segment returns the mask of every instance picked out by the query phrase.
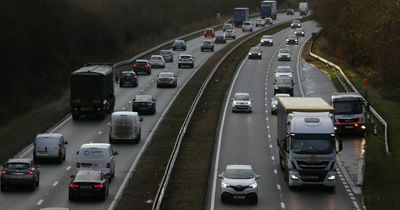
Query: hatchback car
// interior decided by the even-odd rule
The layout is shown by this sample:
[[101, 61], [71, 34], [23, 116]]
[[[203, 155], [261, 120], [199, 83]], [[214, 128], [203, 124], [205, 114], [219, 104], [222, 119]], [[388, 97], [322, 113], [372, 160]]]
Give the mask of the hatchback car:
[[231, 99], [232, 101], [232, 112], [252, 112], [252, 104], [253, 98], [252, 100], [249, 93], [235, 93], [233, 98]]
[[274, 73], [275, 74], [275, 78], [282, 77], [286, 77], [293, 78], [293, 73], [290, 66], [277, 66], [277, 67]]
[[109, 177], [102, 172], [97, 170], [78, 170], [76, 175], [71, 175], [72, 180], [69, 185], [69, 190], [68, 197], [70, 201], [76, 200], [80, 198], [88, 199], [88, 197], [93, 198], [97, 198], [101, 200], [106, 200], [109, 192]]
[[46, 133], [44, 134], [38, 134], [35, 139], [34, 141], [33, 158], [34, 162], [38, 163], [39, 160], [56, 160], [60, 163], [61, 163], [65, 160], [66, 156], [66, 149], [65, 145], [68, 143], [64, 138], [62, 134], [56, 133]]
[[188, 66], [192, 68], [194, 68], [194, 56], [193, 56], [190, 54], [180, 54], [178, 57], [178, 68], [180, 68], [184, 66]]
[[286, 14], [289, 15], [294, 15], [294, 10], [292, 9], [287, 9]]
[[279, 50], [278, 55], [278, 61], [290, 61], [291, 59], [291, 54], [290, 49], [286, 48], [283, 48]]
[[201, 48], [201, 52], [205, 51], [209, 51], [213, 52], [214, 50], [214, 45], [212, 40], [204, 40], [202, 43], [201, 47], [199, 48]]
[[112, 146], [108, 143], [85, 143], [87, 144], [82, 144], [77, 152], [76, 167], [77, 169], [96, 170], [100, 171], [109, 176], [111, 182], [111, 178], [115, 176], [115, 156], [118, 155], [118, 152], [113, 150]]
[[162, 72], [157, 76], [156, 80], [157, 82], [157, 87], [173, 87], [173, 88], [177, 87], [177, 75], [176, 75], [172, 72]]
[[128, 86], [137, 87], [138, 85], [138, 78], [137, 74], [133, 71], [123, 71], [119, 80], [119, 86], [122, 87]]
[[257, 204], [258, 198], [258, 187], [257, 180], [261, 177], [255, 173], [251, 165], [227, 165], [223, 173], [219, 174], [219, 178], [221, 179], [221, 201], [225, 202], [229, 199], [248, 199]]
[[264, 19], [265, 23], [269, 25], [273, 25], [273, 19], [268, 17]]
[[10, 159], [5, 163], [3, 164], [0, 177], [1, 183], [1, 191], [5, 191], [7, 189], [12, 186], [14, 187], [21, 186], [26, 186], [33, 191], [39, 184], [40, 177], [40, 173], [37, 166], [32, 159]]
[[275, 95], [271, 100], [271, 113], [273, 114], [277, 114], [278, 108], [278, 98], [281, 97], [290, 97], [290, 95], [285, 93], [279, 93]]
[[226, 38], [224, 34], [218, 34], [215, 36], [214, 43], [217, 44], [226, 44], [227, 40], [226, 42]]
[[290, 25], [292, 29], [296, 28], [300, 28], [301, 27], [301, 23], [299, 19], [296, 19], [292, 21], [291, 25]]
[[159, 53], [164, 59], [166, 62], [173, 62], [174, 58], [173, 57], [174, 54], [172, 50], [161, 50]]
[[141, 123], [143, 119], [137, 112], [127, 111], [117, 111], [112, 113], [110, 122], [109, 137], [109, 143], [112, 144], [117, 142], [115, 141], [124, 142], [133, 142], [138, 143], [141, 139]]
[[265, 20], [260, 18], [261, 19], [256, 19], [255, 24], [256, 27], [264, 27], [266, 25]]
[[215, 33], [213, 28], [208, 28], [206, 29], [205, 29], [204, 33], [204, 37], [210, 37], [214, 38], [215, 37]]
[[248, 55], [248, 59], [262, 59], [262, 52], [261, 48], [257, 47], [251, 47], [249, 52]]
[[236, 34], [234, 29], [229, 29], [225, 30], [224, 36], [225, 34], [226, 39], [236, 39]]
[[132, 66], [133, 71], [137, 74], [145, 74], [150, 75], [151, 73], [151, 65], [149, 61], [145, 59], [137, 59]]
[[296, 35], [292, 34], [288, 35], [288, 36], [286, 40], [286, 44], [291, 45], [297, 45], [298, 43], [298, 39]]
[[164, 60], [163, 56], [159, 55], [152, 55], [150, 59], [149, 60], [150, 65], [151, 63], [151, 67], [157, 67], [164, 68], [166, 64], [165, 60]]
[[273, 37], [270, 35], [263, 35], [260, 41], [260, 45], [263, 46], [273, 46]]
[[225, 23], [224, 25], [223, 23], [222, 31], [224, 31], [224, 32], [228, 29], [234, 29], [233, 25], [229, 23]]
[[157, 100], [150, 95], [136, 95], [132, 103], [132, 111], [137, 112], [140, 114], [155, 114], [156, 112], [156, 102]]
[[298, 36], [304, 37], [305, 35], [305, 33], [303, 28], [296, 28], [294, 32], [295, 35]]
[[276, 95], [278, 93], [286, 93], [290, 95], [291, 96], [293, 96], [294, 90], [294, 84], [295, 84], [292, 79], [293, 78], [285, 77], [277, 77], [279, 78], [275, 78], [275, 82], [273, 83], [274, 87], [274, 95]]
[[187, 48], [186, 42], [183, 40], [175, 40], [173, 44], [172, 48], [174, 51], [179, 50], [185, 51]]

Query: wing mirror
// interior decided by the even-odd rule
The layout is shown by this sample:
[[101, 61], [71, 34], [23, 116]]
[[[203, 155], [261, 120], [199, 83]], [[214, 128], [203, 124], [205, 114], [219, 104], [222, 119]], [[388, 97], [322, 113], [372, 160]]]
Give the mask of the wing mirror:
[[223, 173], [222, 173], [218, 175], [219, 178], [223, 178]]
[[113, 155], [118, 155], [120, 153], [117, 151], [113, 151]]
[[75, 178], [75, 175], [70, 175], [70, 178]]
[[140, 117], [139, 120], [141, 122], [144, 120], [143, 117]]
[[68, 141], [64, 141], [64, 144], [68, 144]]
[[255, 175], [255, 179], [259, 179], [260, 177], [260, 175]]

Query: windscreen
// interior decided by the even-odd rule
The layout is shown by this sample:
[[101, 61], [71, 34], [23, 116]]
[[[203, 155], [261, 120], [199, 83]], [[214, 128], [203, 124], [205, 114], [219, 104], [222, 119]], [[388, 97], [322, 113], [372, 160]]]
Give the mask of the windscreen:
[[333, 105], [335, 109], [335, 114], [344, 114], [342, 115], [349, 114], [362, 114], [363, 112], [363, 102], [359, 100], [355, 101], [335, 101], [333, 104]]
[[242, 95], [235, 95], [234, 99], [237, 100], [250, 100], [250, 96], [245, 94], [240, 94]]
[[334, 144], [334, 141], [330, 138], [317, 138], [313, 139], [297, 138], [292, 138], [291, 144], [291, 148], [294, 153], [301, 154], [328, 154], [332, 152]]
[[224, 175], [226, 178], [233, 179], [249, 179], [254, 178], [254, 174], [252, 170], [248, 169], [226, 169]]
[[54, 138], [48, 137], [46, 138], [37, 138], [35, 143], [36, 143], [37, 146], [43, 146], [58, 145], [59, 143], [58, 138], [52, 137]]
[[25, 170], [29, 168], [31, 166], [27, 163], [9, 163], [4, 167], [10, 170]]

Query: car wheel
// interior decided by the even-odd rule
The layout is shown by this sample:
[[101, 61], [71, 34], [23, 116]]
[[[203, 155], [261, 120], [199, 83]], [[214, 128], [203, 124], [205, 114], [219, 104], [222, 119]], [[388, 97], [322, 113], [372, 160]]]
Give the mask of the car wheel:
[[194, 68], [194, 64], [193, 65], [192, 63], [191, 68]]
[[35, 184], [37, 188], [38, 185], [39, 187], [40, 180], [39, 176]]
[[181, 66], [182, 65], [178, 64], [178, 68], [181, 68]]
[[137, 80], [134, 86], [134, 87], [138, 87], [138, 82]]
[[30, 186], [30, 190], [33, 191], [35, 190], [36, 186], [36, 182], [32, 182]]
[[123, 87], [123, 84], [121, 83], [120, 82], [119, 87]]
[[256, 204], [258, 201], [258, 196], [256, 194], [252, 200], [253, 204]]
[[105, 201], [107, 197], [107, 192], [103, 192], [105, 193], [102, 195], [100, 199], [103, 201]]
[[66, 153], [64, 153], [63, 158], [64, 162], [66, 159]]
[[109, 142], [110, 144], [114, 144], [115, 142], [115, 140], [113, 138], [109, 137]]
[[160, 86], [158, 83], [156, 87], [159, 88]]
[[227, 198], [222, 194], [221, 195], [221, 202], [225, 203], [226, 201], [227, 203]]
[[64, 157], [60, 154], [58, 158], [58, 163], [62, 164], [60, 163], [62, 163], [64, 158], [62, 158]]
[[70, 194], [69, 194], [68, 198], [70, 202], [71, 201], [75, 200], [75, 197]]

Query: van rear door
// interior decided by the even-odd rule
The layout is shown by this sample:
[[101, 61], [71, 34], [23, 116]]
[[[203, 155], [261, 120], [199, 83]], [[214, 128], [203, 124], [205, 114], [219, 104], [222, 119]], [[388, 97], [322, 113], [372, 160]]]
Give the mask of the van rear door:
[[113, 117], [112, 127], [113, 125], [112, 129], [113, 135], [115, 138], [126, 139], [134, 138], [135, 134], [135, 126], [134, 128], [135, 121], [134, 116], [130, 115], [119, 115], [114, 118]]
[[78, 163], [81, 169], [106, 170], [105, 169], [107, 168], [107, 164], [109, 159], [108, 150], [104, 148], [81, 148], [78, 155]]
[[59, 153], [60, 147], [58, 138], [40, 137], [35, 140], [36, 147], [35, 148], [36, 154], [38, 157], [57, 156]]

